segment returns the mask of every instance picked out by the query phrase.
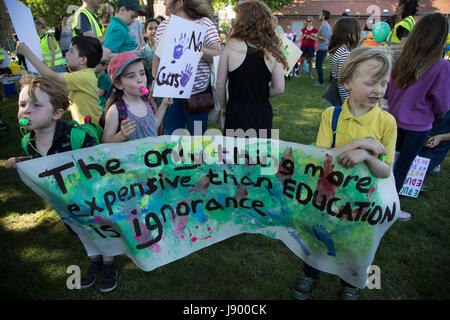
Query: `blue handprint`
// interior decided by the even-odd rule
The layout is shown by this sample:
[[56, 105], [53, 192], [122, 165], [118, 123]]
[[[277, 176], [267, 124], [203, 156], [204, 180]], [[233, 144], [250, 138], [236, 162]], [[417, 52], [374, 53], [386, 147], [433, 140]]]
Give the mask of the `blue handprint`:
[[192, 75], [192, 73], [193, 67], [189, 64], [187, 64], [185, 70], [180, 72], [182, 76], [180, 82], [182, 87], [185, 87], [186, 85], [189, 81]]
[[318, 225], [313, 227], [313, 231], [317, 239], [321, 241], [326, 245], [328, 250], [327, 254], [331, 256], [336, 256], [333, 239], [332, 241], [331, 237], [331, 233], [328, 232], [322, 225]]
[[179, 38], [180, 39], [175, 38], [174, 41], [175, 45], [173, 53], [173, 58], [176, 59], [180, 59], [185, 49], [188, 39], [186, 35], [186, 33], [182, 33]]

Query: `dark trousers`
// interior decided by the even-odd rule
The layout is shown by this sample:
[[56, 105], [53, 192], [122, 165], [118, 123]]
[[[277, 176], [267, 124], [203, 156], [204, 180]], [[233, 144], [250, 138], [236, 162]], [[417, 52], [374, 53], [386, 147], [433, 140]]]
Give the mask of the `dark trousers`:
[[316, 55], [316, 67], [318, 75], [318, 82], [321, 84], [325, 83], [324, 82], [323, 65], [324, 59], [325, 59], [327, 54], [327, 50], [317, 50]]
[[393, 174], [394, 174], [397, 192], [400, 192], [411, 165], [416, 157], [422, 149], [428, 137], [429, 130], [425, 131], [412, 131], [400, 128], [398, 128], [397, 132], [396, 151], [401, 152], [395, 163], [393, 170]]
[[[423, 147], [418, 156], [429, 158], [430, 162], [428, 167], [428, 171], [430, 171], [443, 162], [447, 154], [450, 149], [450, 141], [441, 141], [439, 145], [433, 148]], [[445, 116], [441, 119], [437, 119], [433, 124], [432, 130], [429, 133], [429, 137], [450, 132], [450, 111], [448, 111]]]
[[[304, 272], [305, 276], [315, 279], [319, 279], [320, 273], [320, 271], [314, 268], [306, 263], [304, 263]], [[356, 287], [348, 283], [342, 279], [341, 278], [341, 283], [343, 286], [352, 288], [356, 288]]]

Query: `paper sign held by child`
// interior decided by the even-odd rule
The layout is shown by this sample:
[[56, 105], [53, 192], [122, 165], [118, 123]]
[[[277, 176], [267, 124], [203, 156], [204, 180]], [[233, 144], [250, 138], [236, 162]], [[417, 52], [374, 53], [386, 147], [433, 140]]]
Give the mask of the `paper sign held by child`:
[[184, 98], [190, 98], [198, 64], [203, 53], [202, 50], [205, 33], [205, 28], [201, 25], [176, 16], [172, 15], [166, 31], [157, 49], [157, 55], [160, 51], [160, 61], [158, 71], [155, 79], [154, 96], [159, 97]]

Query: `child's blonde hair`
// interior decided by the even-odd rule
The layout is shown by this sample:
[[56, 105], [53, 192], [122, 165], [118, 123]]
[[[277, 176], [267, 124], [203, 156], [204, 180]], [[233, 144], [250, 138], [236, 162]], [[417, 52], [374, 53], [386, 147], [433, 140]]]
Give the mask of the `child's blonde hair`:
[[37, 101], [35, 91], [37, 88], [43, 91], [49, 96], [49, 100], [55, 110], [60, 109], [67, 110], [70, 104], [68, 96], [68, 92], [64, 85], [60, 84], [41, 77], [22, 76], [20, 80], [21, 87], [21, 91], [26, 89], [28, 95], [33, 101]]
[[357, 68], [361, 63], [371, 59], [374, 59], [381, 62], [381, 66], [375, 75], [376, 78], [379, 79], [389, 74], [392, 66], [391, 60], [390, 56], [386, 54], [383, 50], [376, 48], [367, 46], [363, 46], [353, 50], [344, 63], [339, 73], [339, 84], [343, 84], [350, 81], [354, 76], [356, 74]]

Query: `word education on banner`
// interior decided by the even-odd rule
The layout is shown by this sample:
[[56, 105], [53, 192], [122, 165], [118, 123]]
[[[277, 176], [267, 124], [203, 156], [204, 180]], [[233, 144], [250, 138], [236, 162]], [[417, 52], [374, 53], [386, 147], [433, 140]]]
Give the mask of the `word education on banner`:
[[169, 23], [165, 33], [162, 37], [159, 46], [162, 45], [159, 67], [155, 80], [154, 97], [190, 98], [198, 64], [203, 53], [202, 50], [206, 28], [202, 25], [179, 17], [171, 14]]
[[62, 220], [76, 231], [89, 255], [100, 254], [111, 256], [125, 253], [143, 270], [150, 271], [217, 242], [244, 233], [256, 233], [280, 240], [295, 254], [313, 267], [339, 276], [351, 284], [363, 288], [368, 278], [367, 270], [371, 265], [381, 238], [397, 218], [400, 207], [393, 177], [377, 180], [364, 164], [348, 169], [338, 165], [336, 154], [328, 150], [276, 140], [235, 138], [219, 136], [190, 137], [185, 136], [152, 137], [116, 144], [105, 144], [18, 163], [20, 177], [27, 185], [55, 208]]

